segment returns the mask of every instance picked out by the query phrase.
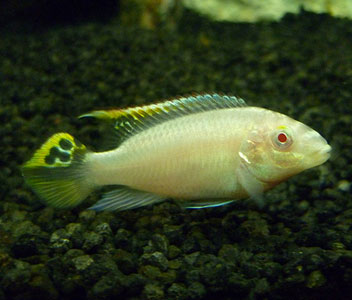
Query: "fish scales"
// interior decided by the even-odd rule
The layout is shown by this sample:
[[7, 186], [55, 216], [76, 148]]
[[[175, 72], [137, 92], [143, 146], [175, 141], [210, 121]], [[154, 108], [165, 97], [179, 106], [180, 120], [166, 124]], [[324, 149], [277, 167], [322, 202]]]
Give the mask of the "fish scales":
[[262, 206], [262, 193], [290, 177], [312, 167], [322, 164], [329, 158], [331, 148], [320, 134], [309, 127], [285, 115], [262, 108], [246, 106], [243, 100], [236, 97], [216, 94], [206, 94], [186, 97], [151, 105], [121, 110], [96, 111], [82, 116], [111, 120], [121, 140], [116, 148], [108, 151], [97, 153], [89, 151], [84, 145], [67, 133], [58, 133], [51, 137], [22, 168], [27, 181], [46, 204], [60, 208], [69, 208], [77, 205], [85, 199], [93, 190], [103, 186], [117, 185], [120, 186], [103, 195], [102, 199], [90, 208], [97, 210], [126, 210], [160, 202], [170, 198], [176, 199], [183, 207], [196, 208], [224, 205], [246, 197], [252, 197]]
[[[232, 154], [238, 151], [244, 130], [248, 125], [248, 119], [242, 117], [242, 110], [234, 109], [224, 111], [218, 110], [199, 113], [172, 120], [168, 122], [159, 124], [128, 139], [115, 150], [113, 154], [102, 153], [92, 154], [90, 158], [90, 168], [96, 181], [94, 183], [98, 185], [107, 185], [116, 183], [147, 191], [178, 198], [187, 197], [219, 197], [236, 197], [237, 192], [235, 171], [239, 162], [237, 157]], [[252, 109], [245, 108], [245, 112]], [[237, 122], [232, 122], [234, 117]]]

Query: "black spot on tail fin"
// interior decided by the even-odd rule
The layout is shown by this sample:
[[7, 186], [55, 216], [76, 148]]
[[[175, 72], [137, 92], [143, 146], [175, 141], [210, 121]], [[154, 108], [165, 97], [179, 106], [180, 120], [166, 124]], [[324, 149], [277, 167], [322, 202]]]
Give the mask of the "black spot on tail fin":
[[88, 151], [86, 147], [75, 139], [70, 135], [66, 133], [57, 133], [48, 139], [29, 161], [23, 165], [22, 170], [26, 181], [39, 196], [44, 203], [50, 206], [61, 208], [68, 208], [76, 206], [83, 201], [94, 188], [87, 179], [87, 174], [85, 168], [85, 159]]

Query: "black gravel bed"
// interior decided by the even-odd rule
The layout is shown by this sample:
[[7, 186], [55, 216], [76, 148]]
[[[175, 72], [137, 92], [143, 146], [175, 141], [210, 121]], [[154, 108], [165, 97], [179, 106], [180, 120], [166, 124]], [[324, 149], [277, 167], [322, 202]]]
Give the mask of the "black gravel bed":
[[[303, 12], [299, 16], [287, 15], [280, 21], [254, 24], [216, 23], [186, 12], [175, 27], [162, 27], [152, 30], [121, 24], [116, 18], [106, 22], [87, 22], [71, 25], [67, 24], [34, 31], [2, 31], [0, 36], [0, 299], [280, 299], [351, 299], [352, 291], [352, 165], [352, 21]], [[220, 92], [242, 97], [250, 104], [282, 112], [310, 126], [322, 134], [333, 148], [332, 158], [324, 165], [302, 173], [265, 194], [265, 206], [260, 208], [251, 200], [242, 200], [228, 206], [196, 210], [183, 210], [172, 200], [149, 207], [124, 212], [98, 213], [85, 209], [100, 198], [101, 192], [94, 193], [81, 205], [71, 210], [60, 210], [43, 206], [22, 179], [20, 167], [48, 137], [57, 132], [68, 132], [95, 151], [104, 149], [106, 138], [111, 136], [108, 129], [98, 121], [76, 119], [78, 115], [96, 109], [144, 104], [193, 92]]]

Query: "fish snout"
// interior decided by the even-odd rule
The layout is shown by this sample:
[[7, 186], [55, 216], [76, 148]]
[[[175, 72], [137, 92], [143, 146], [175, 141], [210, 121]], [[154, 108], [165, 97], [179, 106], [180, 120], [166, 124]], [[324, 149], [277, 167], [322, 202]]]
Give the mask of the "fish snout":
[[330, 158], [332, 147], [330, 145], [326, 143], [326, 145], [325, 145], [319, 150], [319, 154], [321, 157], [325, 159], [324, 162]]
[[302, 136], [302, 143], [300, 146], [300, 150], [304, 154], [305, 158], [305, 164], [306, 168], [311, 168], [322, 164], [330, 158], [331, 146], [327, 143], [326, 139], [321, 136], [317, 131], [311, 129], [305, 131]]
[[316, 143], [310, 154], [310, 156], [312, 160], [312, 163], [315, 167], [324, 163], [330, 158], [332, 147], [328, 144], [324, 138], [319, 135], [319, 142]]

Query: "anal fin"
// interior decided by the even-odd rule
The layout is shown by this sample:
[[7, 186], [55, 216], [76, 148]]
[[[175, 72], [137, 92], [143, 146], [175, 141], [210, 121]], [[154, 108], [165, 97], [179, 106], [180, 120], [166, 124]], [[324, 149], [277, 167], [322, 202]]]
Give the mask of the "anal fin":
[[100, 200], [94, 205], [88, 208], [97, 211], [120, 211], [132, 209], [148, 205], [157, 203], [165, 200], [165, 197], [142, 191], [136, 190], [127, 187], [123, 187], [118, 189], [113, 190], [104, 194], [101, 200]]

